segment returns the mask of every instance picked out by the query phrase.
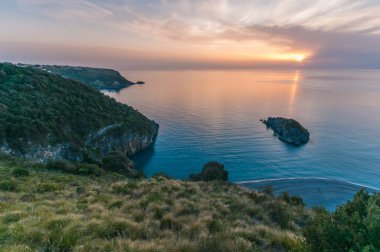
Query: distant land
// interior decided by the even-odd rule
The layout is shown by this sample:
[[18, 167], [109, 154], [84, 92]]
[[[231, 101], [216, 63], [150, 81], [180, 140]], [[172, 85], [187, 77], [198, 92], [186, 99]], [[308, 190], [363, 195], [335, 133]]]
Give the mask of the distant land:
[[96, 68], [77, 66], [71, 66], [49, 65], [34, 65], [18, 64], [18, 66], [25, 67], [31, 67], [36, 68], [47, 71], [51, 73], [57, 74], [63, 77], [77, 81], [85, 84], [99, 90], [105, 90], [118, 91], [129, 86], [136, 84], [136, 83], [130, 81], [125, 78], [117, 71], [112, 69], [100, 68]]

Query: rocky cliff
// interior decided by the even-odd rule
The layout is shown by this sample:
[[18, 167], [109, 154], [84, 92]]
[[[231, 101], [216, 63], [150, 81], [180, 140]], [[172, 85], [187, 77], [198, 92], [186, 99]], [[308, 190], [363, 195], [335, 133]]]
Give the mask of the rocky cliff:
[[20, 67], [10, 64], [0, 64], [0, 151], [35, 161], [44, 162], [50, 159], [59, 159], [63, 158], [75, 161], [81, 161], [89, 159], [99, 160], [112, 151], [117, 151], [132, 155], [152, 145], [158, 132], [158, 124], [143, 115], [128, 105], [122, 104], [96, 90], [78, 82], [70, 80], [48, 72], [29, 67]]

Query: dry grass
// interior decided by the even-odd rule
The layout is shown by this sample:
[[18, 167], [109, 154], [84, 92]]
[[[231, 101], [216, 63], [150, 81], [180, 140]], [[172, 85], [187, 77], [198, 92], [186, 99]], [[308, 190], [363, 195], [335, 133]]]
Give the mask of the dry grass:
[[305, 220], [306, 210], [299, 206], [292, 206], [281, 200], [273, 198], [268, 195], [245, 191], [232, 184], [212, 182], [190, 182], [167, 179], [163, 177], [141, 180], [130, 180], [110, 174], [100, 178], [94, 178], [65, 174], [58, 172], [47, 171], [41, 168], [28, 168], [30, 176], [12, 177], [12, 172], [15, 166], [8, 162], [0, 162], [0, 184], [9, 184], [0, 188], [0, 251], [7, 251], [190, 251], [305, 251], [305, 242], [300, 233], [299, 224]]

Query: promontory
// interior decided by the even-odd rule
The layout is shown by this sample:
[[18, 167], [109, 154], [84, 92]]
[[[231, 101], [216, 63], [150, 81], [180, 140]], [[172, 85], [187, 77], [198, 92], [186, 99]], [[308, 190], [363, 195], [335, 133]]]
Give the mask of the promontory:
[[122, 89], [130, 86], [136, 84], [128, 80], [124, 77], [117, 71], [113, 69], [101, 68], [97, 68], [78, 66], [71, 66], [49, 65], [31, 65], [19, 64], [19, 66], [27, 67], [31, 67], [39, 69], [62, 76], [62, 77], [77, 81], [94, 88], [100, 90], [120, 91]]
[[159, 125], [128, 105], [122, 104], [93, 88], [76, 81], [32, 67], [20, 67], [7, 63], [0, 63], [0, 151], [35, 161], [44, 162], [50, 159], [66, 159], [74, 161], [93, 160], [100, 160], [112, 150], [131, 155], [150, 146], [154, 141]]

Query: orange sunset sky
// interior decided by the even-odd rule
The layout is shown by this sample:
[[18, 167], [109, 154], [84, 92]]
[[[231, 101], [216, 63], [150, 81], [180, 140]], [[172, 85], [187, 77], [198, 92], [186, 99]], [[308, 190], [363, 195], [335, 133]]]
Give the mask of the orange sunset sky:
[[0, 61], [47, 64], [62, 64], [112, 67], [120, 70], [175, 69], [222, 69], [281, 68], [308, 67], [313, 68], [380, 68], [380, 2], [376, 0], [297, 0], [206, 0], [180, 1], [160, 0], [115, 0], [111, 1], [89, 0], [1, 0], [0, 5]]

